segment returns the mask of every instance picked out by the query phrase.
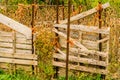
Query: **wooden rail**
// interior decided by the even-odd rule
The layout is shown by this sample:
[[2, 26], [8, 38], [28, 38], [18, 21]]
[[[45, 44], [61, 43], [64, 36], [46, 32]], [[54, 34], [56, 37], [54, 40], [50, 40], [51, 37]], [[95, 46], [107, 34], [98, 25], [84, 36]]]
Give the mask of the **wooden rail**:
[[19, 22], [16, 21], [10, 18], [5, 16], [2, 14], [0, 14], [0, 23], [1, 23], [16, 31], [20, 33], [21, 33], [27, 37], [27, 39], [31, 39], [31, 35], [32, 33], [31, 29], [24, 25], [19, 23]]
[[[96, 10], [98, 9], [94, 8], [92, 9], [91, 9], [85, 12], [79, 14], [70, 18], [70, 22], [77, 20], [78, 20], [92, 14], [98, 11]], [[109, 7], [111, 5], [108, 3], [106, 3], [102, 5], [102, 8], [105, 9]], [[68, 23], [67, 19], [60, 21], [60, 24], [64, 24]]]
[[32, 55], [32, 50], [31, 43], [32, 43], [31, 39], [27, 39], [26, 36], [18, 32], [13, 31], [11, 32], [0, 31], [0, 62], [3, 63], [10, 63], [15, 64], [30, 65], [37, 65], [37, 55], [33, 54]]

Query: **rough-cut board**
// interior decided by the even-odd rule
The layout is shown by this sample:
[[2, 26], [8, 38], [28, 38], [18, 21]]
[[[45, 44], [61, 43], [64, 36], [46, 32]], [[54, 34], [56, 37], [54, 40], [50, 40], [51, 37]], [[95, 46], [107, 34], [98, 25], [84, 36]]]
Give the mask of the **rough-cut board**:
[[[85, 12], [79, 14], [70, 18], [70, 22], [77, 20], [78, 20], [92, 14], [98, 11], [96, 10], [98, 9], [94, 8], [92, 9], [91, 9]], [[102, 5], [103, 10], [104, 9], [110, 6], [110, 4], [108, 3], [106, 3]], [[63, 24], [68, 23], [68, 20], [66, 19], [62, 21], [60, 21], [60, 24]]]
[[[69, 61], [72, 62], [80, 62], [81, 63], [94, 65], [105, 66], [106, 68], [107, 65], [105, 61], [101, 61], [93, 59], [86, 58], [78, 57], [80, 58], [73, 56], [69, 56]], [[66, 54], [65, 56], [60, 54], [55, 53], [53, 57], [59, 59], [60, 60], [64, 60], [65, 62], [66, 58]]]
[[[32, 46], [31, 45], [23, 44], [17, 44], [16, 42], [16, 48], [18, 49], [31, 50], [32, 50]], [[0, 48], [12, 48], [13, 47], [13, 43], [5, 42], [0, 42]]]
[[[24, 53], [28, 54], [32, 54], [32, 50], [28, 50], [20, 49], [15, 49], [16, 53], [19, 53], [24, 54]], [[0, 53], [14, 53], [12, 48], [0, 48]]]
[[[21, 44], [32, 44], [32, 40], [24, 38], [16, 38], [16, 43]], [[12, 37], [7, 37], [9, 36], [5, 37], [1, 37], [0, 35], [0, 42], [12, 43], [13, 42]]]
[[37, 65], [37, 61], [31, 60], [26, 60], [22, 59], [24, 60], [20, 59], [16, 59], [6, 58], [0, 58], [0, 62], [11, 63], [18, 64], [31, 65]]
[[0, 57], [6, 57], [13, 58], [26, 59], [32, 59], [30, 60], [34, 59], [32, 60], [37, 60], [37, 55], [33, 54], [27, 54], [15, 53], [14, 54], [10, 53], [9, 54], [7, 53], [0, 53]]
[[[99, 69], [85, 66], [82, 66], [69, 64], [69, 69], [71, 69], [81, 71], [89, 72], [103, 74], [107, 74], [107, 70], [105, 69]], [[53, 61], [53, 65], [56, 66], [65, 68], [66, 67], [66, 63], [62, 62], [59, 62]]]
[[16, 31], [20, 33], [21, 33], [26, 36], [27, 39], [31, 39], [31, 35], [32, 33], [31, 29], [24, 25], [10, 18], [5, 16], [6, 15], [0, 14], [0, 23], [1, 23]]
[[[100, 33], [103, 34], [109, 34], [109, 28], [105, 29], [100, 29], [97, 27], [93, 26], [79, 25], [72, 25], [71, 23], [70, 28], [70, 29], [83, 31], [86, 32]], [[54, 27], [62, 28], [67, 29], [67, 25], [65, 24], [55, 24]]]
[[[72, 52], [77, 52], [74, 54], [79, 54], [83, 53], [83, 55], [87, 55], [92, 54], [93, 55], [97, 55], [107, 58], [108, 57], [108, 53], [107, 52], [103, 52], [92, 50], [82, 50], [78, 48], [70, 48], [71, 53]], [[61, 46], [65, 48], [67, 47], [65, 46]]]

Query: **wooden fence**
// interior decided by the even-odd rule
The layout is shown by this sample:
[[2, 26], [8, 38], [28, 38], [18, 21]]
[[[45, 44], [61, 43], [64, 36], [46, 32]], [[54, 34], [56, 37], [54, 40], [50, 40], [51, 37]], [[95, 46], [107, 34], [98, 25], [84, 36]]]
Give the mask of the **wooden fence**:
[[[97, 34], [93, 34], [93, 31], [91, 30], [92, 33], [90, 34], [86, 34], [86, 32], [90, 32], [86, 30], [90, 30], [88, 29], [92, 27], [90, 27], [85, 29], [83, 30], [85, 31], [81, 30], [80, 31], [77, 29], [72, 31], [71, 29], [71, 33], [73, 33], [70, 41], [72, 42], [70, 49], [70, 53], [69, 58], [70, 62], [69, 67], [71, 69], [83, 71], [95, 73], [105, 74], [107, 73], [107, 69], [106, 68], [108, 64], [108, 46], [109, 48], [108, 43], [109, 45], [108, 40], [108, 35], [106, 35], [106, 37], [101, 40], [98, 40], [98, 36]], [[54, 30], [54, 32], [58, 34], [60, 38], [60, 43], [62, 50], [58, 49], [55, 49], [59, 52], [54, 54], [54, 58], [55, 58], [59, 59], [57, 61], [53, 61], [53, 64], [54, 66], [65, 67], [66, 53], [65, 55], [66, 45], [66, 39], [67, 35], [63, 32], [66, 32], [62, 30], [57, 31], [59, 30]], [[103, 49], [102, 49], [103, 51], [102, 52], [98, 51], [99, 49], [99, 43], [102, 43], [103, 45]], [[78, 35], [78, 38], [75, 39], [76, 35]], [[98, 29], [100, 32], [103, 31], [103, 30]], [[107, 30], [104, 29], [104, 31], [108, 32], [107, 31]], [[78, 31], [78, 33], [74, 34], [74, 33]], [[74, 38], [74, 39], [72, 38], [73, 36]], [[99, 67], [102, 66], [102, 68]], [[72, 27], [71, 28], [72, 30]]]
[[[70, 37], [70, 41], [68, 42], [72, 45], [70, 45], [70, 50], [69, 61], [70, 59], [69, 65], [69, 69], [73, 69], [74, 70], [90, 72], [92, 73], [107, 74], [108, 57], [109, 43], [109, 28], [100, 29], [96, 26], [77, 25], [72, 25], [71, 23], [70, 27], [71, 32]], [[56, 24], [54, 25], [55, 29], [53, 31], [57, 34], [59, 35], [59, 42], [61, 46], [61, 48], [60, 49], [56, 48], [57, 52], [57, 53], [54, 54], [54, 58], [58, 60], [57, 61], [55, 60], [53, 61], [53, 65], [58, 67], [62, 67], [65, 68], [66, 54], [65, 55], [67, 42], [66, 40], [67, 38], [67, 27], [66, 22], [67, 24], [67, 19], [60, 21], [60, 24]], [[72, 22], [76, 20], [78, 20], [94, 13], [97, 12], [96, 8], [94, 8], [92, 9], [87, 11], [79, 14], [70, 18], [70, 21]], [[103, 4], [102, 7], [104, 9], [110, 6], [109, 3], [105, 3], [107, 4]], [[102, 51], [99, 51], [99, 44], [102, 43]], [[102, 39], [99, 39], [99, 34], [103, 35], [102, 36]]]
[[[108, 54], [109, 44], [108, 46], [109, 38], [109, 28], [107, 29], [100, 29], [96, 27], [92, 26], [78, 25], [71, 25], [71, 33], [70, 42], [71, 46], [70, 47], [70, 51], [69, 60], [70, 60], [69, 64], [69, 68], [75, 70], [90, 72], [95, 73], [105, 74], [107, 73], [107, 69], [106, 68], [108, 64]], [[32, 37], [32, 33], [31, 29], [26, 26], [19, 23], [1, 14], [0, 15], [0, 23], [1, 23], [7, 26], [13, 30], [12, 32], [8, 32], [0, 31], [0, 64], [3, 63], [21, 64], [28, 65], [37, 65], [37, 55], [33, 54], [32, 53]], [[54, 59], [53, 64], [54, 66], [63, 67], [65, 68], [65, 64], [66, 56], [65, 51], [66, 53], [66, 37], [67, 39], [66, 31], [67, 25], [64, 25], [67, 23], [67, 19], [59, 22], [61, 23], [59, 24], [55, 24], [54, 27], [57, 28], [55, 27], [59, 28], [57, 31], [57, 29], [53, 29], [54, 32], [59, 35], [60, 42], [61, 48], [54, 48], [58, 51], [52, 56], [56, 59], [58, 59], [56, 62]], [[86, 12], [84, 12], [75, 16], [71, 17], [71, 22], [85, 17], [94, 13], [98, 11], [94, 8]], [[98, 51], [99, 47], [98, 48], [100, 42], [101, 44], [102, 42], [103, 46], [102, 52]], [[98, 36], [99, 32], [101, 34], [103, 34], [103, 39], [99, 40]], [[109, 7], [109, 3], [107, 3], [103, 5], [103, 9]]]
[[37, 65], [37, 55], [33, 54], [32, 53], [32, 42], [31, 33], [31, 29], [27, 27], [26, 26], [19, 23], [1, 14], [0, 15], [0, 22], [5, 25], [9, 28], [13, 30], [9, 32], [1, 31], [0, 32], [0, 63], [1, 61], [0, 65], [1, 63], [0, 67], [2, 68], [6, 68], [7, 67], [6, 64], [14, 64], [29, 65]]

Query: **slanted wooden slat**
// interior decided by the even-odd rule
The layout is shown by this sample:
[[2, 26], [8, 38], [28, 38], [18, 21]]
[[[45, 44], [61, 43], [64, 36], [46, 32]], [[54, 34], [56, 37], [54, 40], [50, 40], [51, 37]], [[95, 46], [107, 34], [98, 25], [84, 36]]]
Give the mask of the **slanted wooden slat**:
[[109, 40], [109, 37], [105, 37], [107, 38], [104, 38], [100, 40], [97, 41], [98, 44], [106, 41]]
[[[71, 48], [69, 49], [73, 51], [74, 52], [78, 52], [75, 54], [88, 55], [90, 54], [102, 56], [103, 57], [107, 57], [108, 53], [106, 52], [101, 52], [93, 50], [84, 50], [77, 48]], [[67, 47], [65, 46], [61, 46], [65, 48]]]
[[29, 60], [25, 60], [17, 59], [5, 58], [0, 58], [0, 62], [10, 63], [19, 64], [32, 65], [37, 65], [37, 61]]
[[[98, 33], [105, 34], [109, 34], [109, 28], [107, 29], [100, 29], [96, 26], [95, 28], [95, 26], [91, 26], [81, 25], [72, 25], [71, 23], [70, 28], [70, 29], [83, 31], [86, 32]], [[63, 28], [65, 28], [66, 30], [67, 26], [68, 25], [64, 24], [60, 25], [62, 24], [55, 24], [54, 27]]]
[[62, 52], [59, 48], [55, 48], [58, 52], [64, 56], [66, 55], [66, 54]]
[[[81, 71], [89, 72], [103, 74], [107, 74], [107, 70], [103, 69], [99, 69], [85, 66], [82, 66], [69, 64], [69, 69], [71, 69]], [[67, 65], [63, 62], [59, 62], [53, 61], [53, 65], [56, 66], [65, 68], [66, 66]]]
[[2, 14], [0, 14], [0, 23], [1, 23], [16, 31], [20, 33], [21, 33], [27, 37], [27, 39], [31, 39], [31, 35], [32, 33], [31, 29], [24, 25], [8, 17], [7, 17]]
[[[80, 58], [73, 56], [69, 56], [69, 61], [72, 62], [78, 62], [82, 63], [87, 64], [97, 65], [106, 67], [107, 65], [106, 66], [106, 61], [101, 61], [93, 59], [86, 58], [78, 57]], [[60, 54], [56, 53], [52, 56], [55, 58], [62, 60], [66, 60], [66, 56], [65, 58], [66, 55], [64, 56]]]
[[[73, 44], [77, 46], [82, 49], [87, 50], [88, 50], [88, 49], [77, 41], [71, 38], [70, 37], [70, 41], [74, 43]], [[63, 33], [58, 31], [59, 30], [54, 29], [53, 31], [61, 36], [64, 36], [62, 37], [67, 38], [67, 35]]]
[[12, 54], [14, 53], [0, 53], [0, 57], [6, 57], [13, 58], [26, 59], [32, 59], [37, 60], [37, 55], [31, 54], [29, 54], [17, 53]]
[[[78, 20], [92, 14], [98, 11], [96, 10], [98, 9], [94, 8], [92, 9], [91, 9], [85, 12], [83, 12], [77, 15], [70, 18], [70, 22], [77, 20]], [[104, 9], [110, 6], [110, 4], [108, 3], [106, 3], [102, 5], [103, 10]], [[68, 20], [66, 19], [59, 22], [61, 23], [59, 24], [63, 24], [68, 23]]]

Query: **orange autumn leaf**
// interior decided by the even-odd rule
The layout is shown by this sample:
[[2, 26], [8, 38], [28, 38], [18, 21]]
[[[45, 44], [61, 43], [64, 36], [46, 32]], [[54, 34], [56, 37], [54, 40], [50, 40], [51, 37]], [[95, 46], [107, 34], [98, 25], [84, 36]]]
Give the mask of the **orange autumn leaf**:
[[72, 40], [70, 40], [68, 41], [71, 47], [75, 45], [74, 44]]
[[35, 28], [36, 27], [32, 28], [32, 34], [33, 34], [38, 30]]

